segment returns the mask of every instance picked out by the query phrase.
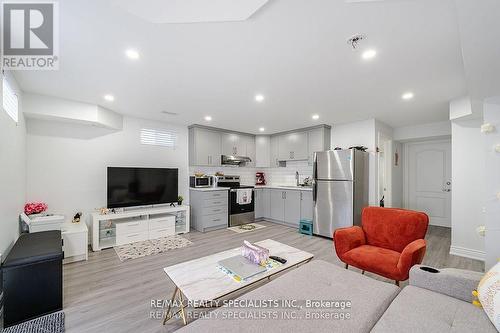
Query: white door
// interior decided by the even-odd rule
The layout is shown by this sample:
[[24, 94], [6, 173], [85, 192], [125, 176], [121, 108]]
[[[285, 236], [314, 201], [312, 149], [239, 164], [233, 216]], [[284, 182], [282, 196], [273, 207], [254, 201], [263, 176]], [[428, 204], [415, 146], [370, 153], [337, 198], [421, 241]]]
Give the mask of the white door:
[[406, 182], [407, 196], [406, 207], [412, 209], [424, 212], [428, 214], [432, 225], [451, 227], [451, 145], [451, 141], [437, 141], [433, 142], [411, 143], [407, 144], [407, 163], [406, 167], [407, 173]]

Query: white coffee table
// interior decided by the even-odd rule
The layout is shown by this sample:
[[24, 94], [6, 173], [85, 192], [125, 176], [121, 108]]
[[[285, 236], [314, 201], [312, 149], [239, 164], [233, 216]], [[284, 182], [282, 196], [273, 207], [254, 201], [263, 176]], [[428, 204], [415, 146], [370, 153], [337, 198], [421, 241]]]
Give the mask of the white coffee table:
[[164, 268], [165, 272], [175, 285], [176, 288], [172, 296], [172, 301], [176, 300], [180, 305], [180, 310], [175, 313], [171, 314], [171, 307], [168, 308], [163, 325], [175, 315], [180, 312], [184, 323], [187, 324], [184, 301], [209, 303], [233, 293], [265, 279], [270, 279], [271, 276], [310, 261], [313, 257], [313, 254], [292, 247], [275, 241], [271, 239], [268, 239], [255, 243], [269, 250], [270, 255], [282, 257], [288, 261], [285, 264], [254, 276], [247, 280], [238, 282], [219, 269], [217, 263], [221, 260], [235, 256], [241, 253], [241, 247], [225, 251]]

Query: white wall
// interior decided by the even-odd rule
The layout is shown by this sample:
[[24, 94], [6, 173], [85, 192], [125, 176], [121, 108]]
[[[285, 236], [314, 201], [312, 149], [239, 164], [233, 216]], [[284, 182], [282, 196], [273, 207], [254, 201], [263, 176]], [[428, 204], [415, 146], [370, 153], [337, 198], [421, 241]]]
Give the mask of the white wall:
[[[0, 212], [0, 253], [4, 253], [3, 260], [17, 238], [19, 230], [19, 214], [23, 211], [26, 195], [25, 191], [26, 187], [26, 133], [25, 122], [22, 110], [22, 96], [20, 90], [11, 74], [7, 71], [7, 77], [11, 86], [17, 91], [19, 99], [19, 122], [16, 124], [0, 107]], [[0, 103], [2, 94], [0, 92]]]
[[376, 147], [378, 143], [378, 132], [387, 132], [390, 138], [392, 135], [390, 127], [373, 119], [366, 120], [342, 124], [336, 124], [332, 125], [331, 138], [331, 145], [332, 149], [338, 147], [346, 149], [352, 146], [363, 146], [368, 147], [369, 157], [369, 205], [378, 205], [377, 185], [378, 183], [378, 170], [376, 154]]
[[451, 136], [451, 121], [443, 121], [445, 122], [440, 122], [418, 125], [395, 128], [393, 138], [397, 141], [404, 141], [427, 140], [432, 139], [443, 138]]
[[452, 122], [452, 236], [450, 253], [478, 259], [484, 259], [484, 238], [477, 234], [476, 228], [484, 223], [484, 207], [483, 192], [486, 184], [484, 150], [482, 149], [483, 139], [480, 129], [482, 122], [481, 118], [473, 120], [457, 120]]
[[495, 133], [482, 134], [483, 139], [482, 150], [485, 155], [485, 172], [483, 176], [485, 183], [484, 198], [486, 210], [484, 222], [486, 227], [485, 247], [486, 253], [486, 269], [488, 269], [498, 262], [500, 258], [500, 180], [500, 153], [495, 152], [494, 147], [500, 143], [500, 104], [484, 104], [484, 122], [494, 125], [496, 129]]
[[[85, 125], [78, 125], [30, 119], [27, 126], [27, 200], [46, 201], [50, 211], [64, 214], [69, 221], [78, 210], [86, 213], [86, 222], [90, 221], [89, 215], [94, 209], [106, 206], [106, 171], [108, 166], [166, 167], [179, 168], [179, 193], [188, 201], [188, 127], [128, 117], [124, 117], [123, 131], [112, 131]], [[173, 129], [178, 133], [178, 145], [175, 150], [165, 147], [142, 145], [140, 141], [140, 128]]]

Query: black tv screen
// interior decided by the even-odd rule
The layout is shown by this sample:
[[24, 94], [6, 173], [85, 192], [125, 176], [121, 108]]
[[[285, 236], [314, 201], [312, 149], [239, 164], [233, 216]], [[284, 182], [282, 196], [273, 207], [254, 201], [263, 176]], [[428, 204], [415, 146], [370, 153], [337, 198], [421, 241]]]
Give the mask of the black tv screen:
[[177, 201], [178, 193], [178, 169], [164, 168], [140, 168], [118, 167], [107, 167], [107, 208], [113, 208], [139, 206], [172, 203]]

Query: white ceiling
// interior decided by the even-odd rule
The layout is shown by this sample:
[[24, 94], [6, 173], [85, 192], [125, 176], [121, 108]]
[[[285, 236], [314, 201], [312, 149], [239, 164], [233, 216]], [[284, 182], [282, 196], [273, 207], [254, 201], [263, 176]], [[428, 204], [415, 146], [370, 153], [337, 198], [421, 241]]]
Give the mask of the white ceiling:
[[209, 1], [205, 0], [114, 0], [114, 4], [126, 10], [131, 13], [152, 23], [185, 23], [208, 22], [221, 22], [246, 20], [265, 4], [269, 0], [213, 0]]
[[[339, 123], [375, 117], [392, 126], [400, 126], [446, 120], [448, 116], [448, 100], [467, 94], [455, 4], [453, 0], [410, 0], [356, 3], [347, 3], [341, 0], [271, 0], [248, 20], [237, 22], [182, 24], [153, 24], [115, 5], [115, 0], [75, 0], [60, 2], [60, 71], [20, 71], [15, 74], [23, 90], [98, 104], [124, 114], [185, 124], [204, 123], [205, 114], [214, 118], [210, 125], [255, 133], [262, 125], [268, 133], [313, 125], [311, 114], [320, 114], [319, 123]], [[351, 49], [345, 40], [356, 33], [366, 34], [367, 39], [356, 52]], [[371, 47], [377, 50], [377, 57], [369, 62], [361, 60], [361, 51]], [[141, 58], [134, 62], [124, 56], [124, 51], [131, 47], [139, 50]], [[410, 89], [416, 96], [412, 101], [403, 101], [400, 95]], [[266, 100], [260, 104], [253, 100], [256, 93], [264, 93]], [[115, 102], [105, 102], [101, 96], [108, 93], [115, 95]], [[176, 116], [161, 114], [162, 110], [180, 114]]]

